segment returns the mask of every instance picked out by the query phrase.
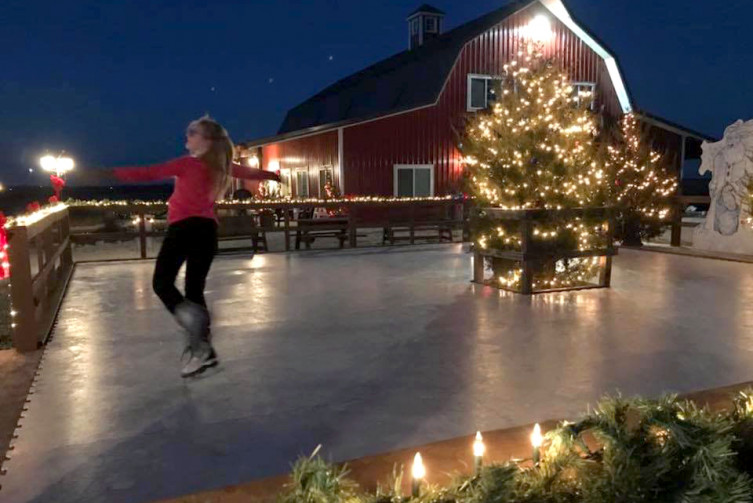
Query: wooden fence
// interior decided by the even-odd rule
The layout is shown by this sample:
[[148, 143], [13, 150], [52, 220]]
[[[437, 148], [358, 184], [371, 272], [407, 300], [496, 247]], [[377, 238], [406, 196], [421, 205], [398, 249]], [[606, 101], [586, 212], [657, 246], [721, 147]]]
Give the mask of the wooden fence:
[[50, 332], [67, 284], [73, 271], [73, 261], [71, 247], [69, 214], [67, 208], [47, 215], [40, 219], [28, 224], [16, 224], [8, 229], [8, 252], [11, 274], [11, 311], [13, 344], [18, 351], [26, 352], [35, 350], [45, 341]]
[[[462, 229], [462, 241], [470, 240], [469, 218], [470, 206], [469, 201], [450, 199], [397, 201], [388, 199], [368, 201], [257, 202], [221, 203], [217, 207], [222, 229], [241, 223], [230, 235], [257, 236], [267, 233], [283, 233], [285, 251], [293, 250], [293, 244], [309, 244], [309, 237], [329, 234], [353, 249], [358, 246], [359, 228], [381, 228], [384, 233], [384, 244], [405, 241], [411, 244], [424, 239], [453, 240], [453, 231]], [[71, 243], [85, 241], [138, 239], [140, 258], [147, 258], [147, 237], [163, 236], [165, 232], [147, 231], [147, 216], [167, 212], [167, 204], [129, 203], [74, 203], [69, 208], [75, 211], [103, 211], [136, 216], [136, 230], [121, 230], [71, 233], [69, 209], [62, 209], [25, 224], [23, 219], [8, 228], [9, 245], [8, 254], [11, 269], [12, 335], [14, 345], [20, 351], [33, 351], [48, 338], [74, 265]], [[676, 209], [673, 221], [672, 244], [678, 247], [682, 212], [688, 204], [709, 202], [708, 196], [679, 196], [676, 201]], [[608, 285], [612, 249], [603, 254], [606, 260], [605, 275], [599, 282]], [[314, 219], [310, 216], [316, 208], [322, 208], [333, 214], [323, 219]]]
[[671, 235], [670, 242], [671, 246], [676, 247], [682, 246], [681, 245], [682, 228], [687, 225], [682, 223], [682, 216], [685, 210], [689, 205], [696, 204], [710, 204], [710, 196], [695, 196], [679, 195], [681, 196], [676, 196], [675, 201], [671, 225]]
[[[246, 237], [268, 233], [282, 233], [284, 237], [284, 251], [290, 251], [301, 239], [301, 233], [315, 236], [330, 232], [335, 238], [341, 231], [344, 235], [343, 241], [353, 248], [358, 246], [358, 229], [378, 227], [384, 229], [386, 240], [392, 243], [402, 240], [412, 243], [427, 237], [425, 233], [419, 237], [419, 232], [437, 230], [437, 240], [442, 240], [442, 234], [452, 240], [451, 230], [463, 229], [463, 239], [468, 239], [468, 206], [463, 200], [441, 199], [437, 200], [389, 201], [286, 202], [219, 203], [217, 208], [220, 224], [220, 236]], [[132, 230], [109, 232], [76, 232], [71, 236], [74, 242], [105, 240], [119, 240], [138, 239], [140, 258], [147, 258], [147, 237], [164, 236], [164, 232], [147, 230], [147, 216], [166, 212], [168, 207], [164, 204], [77, 203], [70, 208], [76, 211], [106, 211], [123, 215], [133, 215], [137, 228]], [[315, 209], [322, 209], [332, 212], [334, 216], [320, 219], [304, 218], [300, 215], [311, 215]], [[269, 218], [259, 218], [264, 214]]]
[[[49, 211], [36, 218], [21, 218], [8, 227], [8, 257], [10, 264], [11, 327], [13, 343], [17, 350], [23, 352], [33, 351], [46, 341], [50, 333], [74, 266], [72, 243], [78, 240], [112, 240], [139, 239], [140, 258], [147, 258], [147, 238], [165, 234], [146, 230], [146, 216], [167, 212], [166, 204], [126, 204], [78, 203], [55, 211]], [[420, 238], [415, 231], [435, 228], [440, 241], [444, 230], [464, 229], [463, 236], [468, 238], [467, 209], [463, 201], [446, 200], [404, 201], [280, 203], [224, 203], [217, 206], [221, 227], [224, 221], [245, 222], [240, 231], [257, 235], [269, 232], [284, 233], [285, 250], [291, 250], [294, 237], [297, 241], [328, 232], [334, 232], [352, 247], [357, 246], [358, 229], [362, 227], [384, 226], [392, 242], [398, 238], [395, 234], [404, 230], [407, 234], [405, 239], [413, 243]], [[90, 232], [71, 233], [70, 209], [78, 211], [92, 210], [135, 215], [137, 226], [136, 231]], [[330, 210], [335, 216], [320, 219], [311, 218], [314, 208]], [[301, 219], [302, 213], [310, 216]], [[269, 218], [257, 218], [263, 214]]]

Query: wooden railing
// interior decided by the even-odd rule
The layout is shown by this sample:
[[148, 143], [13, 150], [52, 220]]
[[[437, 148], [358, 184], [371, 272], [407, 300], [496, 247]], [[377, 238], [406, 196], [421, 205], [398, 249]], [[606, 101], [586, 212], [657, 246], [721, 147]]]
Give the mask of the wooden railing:
[[[162, 236], [165, 232], [147, 231], [147, 216], [167, 211], [165, 204], [126, 204], [78, 203], [71, 206], [45, 210], [29, 218], [18, 218], [7, 228], [9, 249], [12, 333], [14, 347], [21, 352], [33, 351], [46, 341], [50, 333], [74, 265], [72, 246], [76, 239], [94, 241], [106, 239], [122, 240], [138, 238], [140, 258], [147, 258], [147, 237]], [[383, 227], [390, 230], [389, 236], [394, 239], [397, 231], [408, 234], [402, 238], [413, 243], [418, 237], [415, 232], [430, 225], [443, 229], [462, 229], [464, 240], [468, 235], [467, 207], [463, 201], [444, 199], [425, 201], [359, 201], [275, 203], [271, 202], [225, 203], [218, 205], [218, 213], [232, 213], [227, 219], [241, 222], [247, 218], [253, 222], [250, 227], [253, 233], [284, 233], [284, 249], [292, 250], [292, 241], [307, 232], [320, 234], [330, 228], [339, 230], [338, 236], [346, 235], [345, 241], [352, 247], [357, 247], [358, 229], [366, 227]], [[83, 210], [108, 211], [136, 216], [138, 220], [135, 230], [119, 230], [113, 226], [114, 232], [87, 232], [71, 233], [70, 212]], [[294, 216], [315, 208], [338, 210], [338, 217], [332, 219], [332, 224], [306, 226]], [[265, 213], [269, 218], [258, 218], [258, 213]], [[275, 212], [275, 218], [270, 218], [270, 211]], [[221, 229], [224, 216], [220, 215]]]
[[[248, 229], [256, 233], [284, 233], [284, 251], [292, 250], [296, 234], [301, 228], [295, 215], [318, 208], [342, 212], [340, 220], [346, 220], [347, 243], [351, 247], [357, 247], [358, 229], [380, 227], [387, 229], [404, 229], [409, 235], [407, 239], [413, 244], [417, 238], [416, 231], [426, 227], [427, 222], [437, 226], [438, 221], [457, 229], [462, 229], [464, 240], [468, 237], [467, 205], [463, 200], [437, 199], [438, 200], [386, 201], [288, 202], [265, 202], [219, 203], [217, 207], [222, 232], [223, 214], [234, 213], [233, 219], [244, 218], [240, 213], [248, 213], [249, 222], [258, 222]], [[76, 203], [72, 208], [76, 211], [107, 211], [135, 216], [137, 228], [132, 231], [74, 233], [71, 238], [75, 241], [85, 239], [92, 241], [103, 239], [121, 240], [138, 239], [140, 258], [147, 258], [147, 237], [164, 236], [164, 232], [146, 230], [147, 215], [161, 214], [168, 210], [165, 204]], [[331, 226], [319, 225], [315, 228], [319, 231], [343, 229], [342, 222], [333, 222]], [[254, 219], [253, 214], [275, 212], [275, 219]], [[436, 209], [437, 218], [425, 218], [423, 214]]]
[[682, 216], [686, 207], [692, 204], [710, 204], [710, 197], [699, 195], [694, 196], [680, 195], [675, 198], [674, 208], [671, 226], [671, 235], [670, 242], [671, 246], [676, 247], [681, 246], [682, 227], [685, 226], [682, 221]]
[[69, 214], [67, 209], [62, 209], [29, 223], [20, 222], [8, 228], [8, 253], [11, 275], [11, 306], [13, 344], [18, 351], [26, 352], [35, 350], [45, 341], [50, 332], [66, 286], [73, 270], [73, 261], [71, 248]]

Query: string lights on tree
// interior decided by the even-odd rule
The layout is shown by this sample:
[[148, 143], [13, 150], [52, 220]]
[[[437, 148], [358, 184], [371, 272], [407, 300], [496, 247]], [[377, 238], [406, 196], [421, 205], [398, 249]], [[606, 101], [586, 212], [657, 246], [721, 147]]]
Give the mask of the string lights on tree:
[[[504, 77], [496, 83], [495, 99], [488, 108], [470, 116], [459, 146], [469, 175], [470, 189], [479, 207], [506, 210], [544, 210], [547, 217], [532, 221], [531, 242], [535, 250], [549, 253], [552, 258], [537, 262], [533, 272], [533, 288], [540, 290], [585, 286], [599, 273], [601, 263], [597, 257], [557, 258], [557, 254], [581, 254], [611, 247], [607, 224], [603, 219], [567, 216], [566, 210], [611, 207], [617, 218], [617, 238], [628, 244], [659, 234], [667, 224], [671, 211], [671, 198], [676, 190], [676, 180], [662, 155], [654, 149], [636, 117], [631, 114], [623, 116], [616, 130], [600, 131], [598, 115], [592, 110], [593, 96], [591, 91], [572, 84], [567, 72], [554, 60], [546, 59], [538, 46], [504, 66]], [[521, 251], [523, 243], [521, 221], [499, 221], [482, 212], [476, 223], [476, 245], [482, 250]], [[523, 266], [510, 259], [490, 258], [491, 267], [498, 287], [517, 290], [523, 276]]]
[[633, 114], [627, 114], [622, 117], [618, 128], [607, 133], [606, 144], [605, 165], [610, 179], [608, 199], [617, 211], [617, 238], [626, 245], [641, 245], [643, 239], [654, 237], [660, 234], [668, 224], [672, 209], [671, 199], [675, 195], [677, 187], [677, 177], [671, 171], [665, 157], [651, 146], [647, 131]]
[[[495, 99], [489, 108], [470, 116], [460, 147], [471, 181], [471, 190], [479, 206], [512, 210], [542, 209], [555, 210], [602, 206], [606, 199], [607, 174], [600, 160], [596, 144], [598, 132], [596, 116], [590, 106], [593, 98], [591, 92], [573, 87], [567, 74], [555, 61], [546, 59], [540, 51], [534, 50], [527, 54], [519, 53], [518, 59], [505, 65], [503, 79], [496, 84]], [[550, 217], [535, 224], [532, 237], [537, 248], [557, 250], [587, 250], [602, 246], [605, 238], [603, 222], [591, 222], [578, 218], [559, 218], [554, 212]], [[534, 275], [534, 288], [553, 288], [579, 285], [592, 277], [598, 270], [598, 262], [589, 257], [550, 261], [540, 264]], [[484, 218], [483, 213], [477, 223], [476, 245], [482, 249], [521, 250], [520, 224], [516, 222], [500, 222]], [[516, 289], [522, 275], [522, 266], [509, 260], [493, 259], [492, 268], [501, 287]]]

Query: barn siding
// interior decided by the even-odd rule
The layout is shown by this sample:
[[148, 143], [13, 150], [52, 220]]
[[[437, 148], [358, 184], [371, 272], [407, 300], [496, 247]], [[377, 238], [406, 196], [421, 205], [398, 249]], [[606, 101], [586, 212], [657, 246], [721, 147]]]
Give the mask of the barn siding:
[[455, 131], [461, 129], [466, 112], [467, 74], [502, 75], [504, 64], [515, 58], [522, 48], [518, 33], [535, 16], [542, 12], [550, 19], [554, 35], [545, 50], [547, 56], [557, 56], [569, 73], [572, 81], [597, 82], [597, 106], [602, 107], [605, 113], [615, 116], [620, 114], [621, 108], [603, 60], [563, 24], [542, 7], [535, 4], [512, 16], [469, 42], [462, 50], [436, 105], [389, 117], [344, 128], [344, 157], [346, 193], [358, 194], [393, 195], [393, 165], [398, 164], [435, 164], [435, 193], [445, 194], [462, 189], [462, 175], [461, 156], [456, 147], [457, 139]]
[[515, 58], [522, 49], [519, 34], [532, 18], [542, 13], [550, 19], [554, 35], [545, 50], [547, 56], [557, 56], [574, 81], [597, 83], [596, 103], [599, 108], [612, 117], [620, 116], [621, 107], [604, 62], [598, 55], [562, 23], [539, 4], [533, 4], [468, 42], [462, 50], [435, 105], [345, 127], [343, 133], [343, 160], [338, 159], [338, 135], [336, 130], [263, 147], [263, 164], [268, 170], [270, 161], [278, 161], [281, 168], [305, 168], [309, 170], [310, 186], [317, 187], [318, 166], [333, 165], [337, 184], [339, 161], [344, 165], [344, 194], [389, 196], [393, 194], [393, 170], [395, 164], [433, 164], [435, 168], [435, 193], [440, 195], [462, 190], [462, 173], [461, 156], [457, 148], [457, 131], [461, 130], [466, 112], [467, 74], [502, 75], [504, 64]]

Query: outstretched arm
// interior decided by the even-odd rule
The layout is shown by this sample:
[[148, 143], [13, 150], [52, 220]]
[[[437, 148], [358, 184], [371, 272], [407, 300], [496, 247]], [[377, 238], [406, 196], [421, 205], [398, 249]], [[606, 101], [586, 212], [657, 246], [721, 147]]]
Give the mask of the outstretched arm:
[[248, 180], [267, 180], [280, 181], [280, 177], [275, 173], [256, 168], [252, 168], [235, 163], [233, 163], [231, 173], [233, 177]]
[[112, 171], [114, 176], [122, 181], [133, 182], [139, 182], [154, 181], [179, 176], [184, 171], [186, 163], [186, 157], [175, 159], [162, 164], [142, 167], [126, 167], [116, 168]]

